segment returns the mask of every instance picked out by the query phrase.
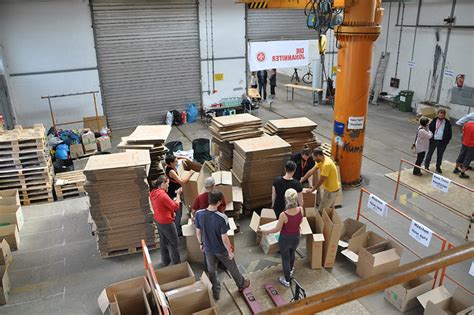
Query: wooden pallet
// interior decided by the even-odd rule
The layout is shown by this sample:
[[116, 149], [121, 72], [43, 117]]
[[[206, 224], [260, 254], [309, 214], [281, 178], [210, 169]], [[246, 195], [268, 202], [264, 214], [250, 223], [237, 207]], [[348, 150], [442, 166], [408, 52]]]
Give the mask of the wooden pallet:
[[61, 173], [56, 174], [55, 179], [54, 189], [58, 200], [63, 200], [66, 198], [82, 196], [85, 196], [85, 191], [84, 186], [86, 178], [82, 171], [73, 171], [69, 172]]
[[24, 205], [30, 205], [36, 203], [44, 203], [48, 202], [49, 203], [54, 201], [54, 199], [52, 193], [44, 193], [46, 194], [28, 196], [24, 197], [20, 196], [20, 200], [23, 206]]
[[[100, 252], [100, 256], [103, 258], [109, 258], [126, 255], [138, 253], [142, 252], [142, 248], [143, 247], [140, 246], [136, 247], [131, 247], [131, 248], [115, 250], [107, 252]], [[149, 250], [159, 249], [160, 247], [159, 242], [155, 243], [157, 244], [147, 245], [147, 246]]]
[[331, 153], [331, 149], [332, 145], [328, 143], [325, 143], [321, 144], [320, 148], [326, 156], [330, 157], [332, 156]]

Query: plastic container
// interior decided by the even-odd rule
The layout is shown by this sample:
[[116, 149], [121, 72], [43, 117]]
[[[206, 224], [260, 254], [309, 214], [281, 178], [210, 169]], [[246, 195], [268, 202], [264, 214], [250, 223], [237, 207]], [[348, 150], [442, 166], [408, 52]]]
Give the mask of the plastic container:
[[414, 91], [408, 90], [401, 90], [398, 96], [399, 104], [399, 110], [403, 112], [412, 112], [413, 110], [411, 106], [414, 93]]

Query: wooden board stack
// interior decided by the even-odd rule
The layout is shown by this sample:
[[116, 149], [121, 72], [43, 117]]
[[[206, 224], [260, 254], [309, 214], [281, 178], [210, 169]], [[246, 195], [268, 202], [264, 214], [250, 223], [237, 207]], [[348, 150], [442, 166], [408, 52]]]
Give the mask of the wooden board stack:
[[269, 135], [277, 135], [286, 141], [291, 145], [293, 153], [299, 153], [305, 144], [313, 149], [322, 143], [316, 139], [314, 132], [317, 127], [316, 123], [305, 117], [298, 118], [282, 119], [268, 121], [263, 130]]
[[291, 155], [291, 146], [285, 141], [277, 136], [264, 136], [262, 137], [235, 141], [234, 146], [233, 167], [232, 172], [234, 176], [241, 185], [246, 209], [253, 209], [259, 207], [269, 206], [271, 202], [272, 183], [276, 176], [282, 175], [285, 162], [289, 160]]
[[150, 163], [150, 158], [148, 152], [143, 150], [130, 150], [121, 153], [93, 156], [89, 160], [84, 171], [87, 180], [85, 186], [90, 199], [90, 214], [93, 221], [94, 233], [97, 238], [98, 248], [102, 257], [108, 257], [136, 252], [141, 246], [141, 240], [144, 239], [150, 248], [157, 248], [159, 241], [149, 201], [149, 188], [146, 180]]
[[129, 149], [140, 150], [147, 150], [149, 151], [151, 163], [148, 178], [150, 180], [156, 179], [159, 175], [163, 175], [164, 171], [161, 162], [164, 158], [168, 150], [164, 145], [171, 131], [171, 127], [167, 125], [143, 125], [137, 127], [131, 135], [127, 137], [123, 137], [117, 148], [123, 150]]
[[45, 135], [45, 130], [42, 124], [35, 124], [33, 128], [23, 128], [19, 126], [0, 135], [0, 190], [5, 189], [18, 189], [20, 198], [23, 205], [27, 205], [37, 202], [53, 202], [52, 185], [52, 166], [47, 141]]
[[73, 197], [84, 196], [85, 194], [84, 186], [86, 178], [82, 170], [78, 171], [73, 171], [55, 174], [55, 178], [54, 189], [56, 194], [57, 200], [63, 200], [67, 198]]
[[260, 118], [247, 114], [237, 114], [239, 115], [222, 116], [213, 118], [209, 127], [209, 130], [212, 136], [212, 141], [216, 148], [219, 154], [219, 169], [222, 170], [229, 171], [232, 167], [233, 145], [233, 141], [250, 138], [258, 137], [263, 134], [262, 128], [262, 122]]

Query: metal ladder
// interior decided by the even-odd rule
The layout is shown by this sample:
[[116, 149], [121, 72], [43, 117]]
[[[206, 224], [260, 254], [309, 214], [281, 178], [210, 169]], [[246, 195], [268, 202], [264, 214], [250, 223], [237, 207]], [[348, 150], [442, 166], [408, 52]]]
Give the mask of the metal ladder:
[[379, 95], [382, 91], [383, 82], [386, 71], [388, 65], [390, 54], [390, 52], [385, 52], [387, 53], [382, 52], [379, 61], [376, 73], [373, 81], [372, 90], [372, 99], [370, 103], [374, 105], [378, 105], [378, 97]]

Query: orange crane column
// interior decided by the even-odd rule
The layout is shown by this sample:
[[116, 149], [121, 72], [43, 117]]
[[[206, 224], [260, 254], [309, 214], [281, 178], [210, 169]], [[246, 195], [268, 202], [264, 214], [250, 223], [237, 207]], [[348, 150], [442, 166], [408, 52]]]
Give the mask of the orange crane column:
[[[334, 127], [332, 141], [332, 155], [339, 164], [341, 173], [341, 180], [344, 186], [357, 186], [361, 184], [361, 172], [369, 94], [370, 75], [372, 59], [373, 42], [378, 38], [381, 29], [379, 25], [383, 14], [383, 9], [380, 8], [380, 0], [346, 0], [344, 12], [344, 23], [335, 29], [336, 38], [339, 42], [334, 113]], [[353, 129], [348, 129], [350, 120], [354, 124]], [[360, 124], [363, 119], [363, 125]]]

